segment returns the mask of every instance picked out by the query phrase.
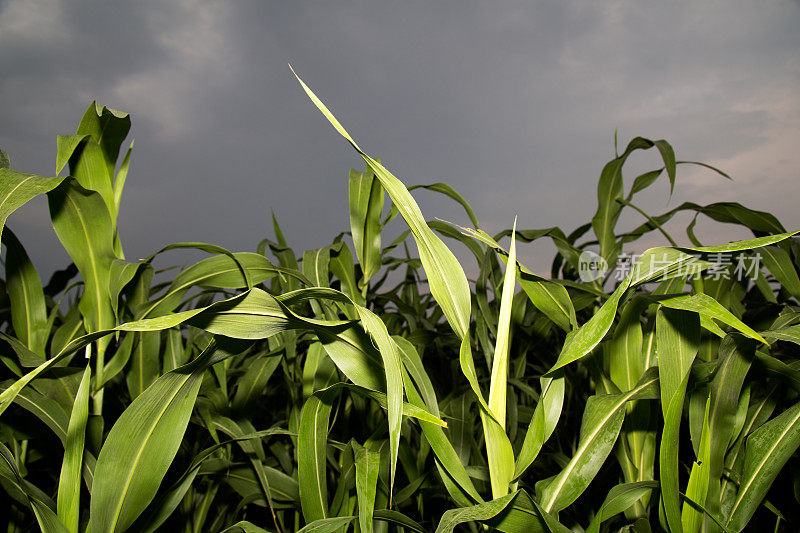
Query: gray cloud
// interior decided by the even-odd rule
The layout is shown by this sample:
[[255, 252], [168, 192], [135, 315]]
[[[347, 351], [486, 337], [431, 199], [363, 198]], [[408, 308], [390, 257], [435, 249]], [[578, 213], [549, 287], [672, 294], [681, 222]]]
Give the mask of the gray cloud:
[[[95, 1], [9, 0], [0, 4], [0, 143], [17, 169], [51, 174], [55, 155], [54, 135], [71, 131], [92, 98], [132, 114], [136, 147], [120, 221], [123, 240], [129, 257], [143, 256], [171, 241], [204, 240], [236, 249], [250, 249], [271, 232], [270, 208], [274, 209], [296, 250], [323, 245], [347, 227], [346, 174], [359, 160], [307, 100], [285, 65], [290, 61], [361, 144], [408, 184], [449, 181], [471, 201], [487, 230], [509, 227], [516, 213], [521, 227], [561, 226], [568, 230], [588, 220], [596, 204], [595, 183], [604, 162], [613, 155], [613, 131], [618, 128], [621, 143], [636, 135], [669, 139], [681, 159], [705, 160], [728, 171], [737, 180], [730, 184], [705, 171], [682, 167], [672, 202], [734, 200], [774, 212], [790, 227], [800, 227], [794, 200], [800, 195], [796, 174], [800, 157], [794, 147], [800, 128], [799, 8], [795, 2], [756, 3], [506, 2], [491, 5], [479, 2], [254, 2], [222, 3], [187, 0], [122, 4]], [[52, 270], [65, 260], [47, 223], [46, 205], [40, 200], [11, 217], [9, 224], [20, 234], [41, 271]], [[466, 222], [458, 207], [447, 200], [419, 193], [426, 215]], [[652, 211], [666, 209], [666, 184], [641, 200]], [[634, 157], [631, 173], [658, 164], [656, 154]], [[539, 247], [522, 255], [538, 269], [548, 268]], [[710, 237], [727, 238], [723, 230], [707, 230]]]

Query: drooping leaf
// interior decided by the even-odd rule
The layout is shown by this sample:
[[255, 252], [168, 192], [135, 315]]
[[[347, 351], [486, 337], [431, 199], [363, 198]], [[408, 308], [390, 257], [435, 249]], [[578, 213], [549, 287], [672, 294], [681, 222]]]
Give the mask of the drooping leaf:
[[77, 533], [79, 529], [80, 513], [81, 474], [85, 443], [85, 433], [89, 410], [89, 400], [91, 367], [87, 366], [78, 390], [69, 423], [65, 445], [65, 452], [59, 480], [57, 501], [58, 517], [71, 533]]
[[470, 309], [470, 290], [463, 270], [453, 254], [441, 240], [428, 227], [418, 205], [401, 181], [393, 175], [375, 159], [367, 155], [355, 142], [328, 109], [302, 80], [297, 77], [306, 94], [340, 134], [347, 139], [374, 172], [376, 176], [409, 226], [416, 242], [424, 270], [427, 274], [431, 292], [438, 303], [451, 326], [461, 339], [465, 336], [468, 328]]
[[45, 177], [11, 170], [7, 167], [0, 166], [0, 237], [9, 215], [33, 198], [41, 194], [51, 191], [64, 181], [65, 177]]

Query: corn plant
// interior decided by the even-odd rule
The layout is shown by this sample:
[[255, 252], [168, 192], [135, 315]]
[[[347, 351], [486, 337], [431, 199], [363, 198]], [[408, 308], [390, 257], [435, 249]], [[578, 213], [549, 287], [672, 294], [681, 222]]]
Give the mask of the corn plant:
[[[756, 522], [787, 530], [797, 528], [800, 364], [800, 247], [774, 216], [735, 203], [683, 204], [653, 217], [633, 202], [637, 193], [666, 178], [671, 194], [681, 165], [709, 165], [678, 160], [668, 142], [636, 137], [601, 170], [597, 210], [590, 222], [567, 234], [558, 227], [485, 233], [468, 201], [444, 183], [408, 187], [362, 148], [302, 80], [301, 89], [364, 161], [363, 170], [350, 170], [348, 181], [350, 228], [326, 246], [296, 254], [273, 217], [273, 237], [259, 242], [255, 252], [233, 252], [209, 243], [175, 243], [138, 262], [126, 260], [116, 223], [133, 147], [119, 160], [130, 125], [129, 115], [91, 103], [74, 135], [58, 136], [55, 177], [12, 171], [8, 155], [0, 151], [0, 221], [5, 273], [0, 310], [0, 481], [6, 531], [109, 532], [136, 531], [481, 531], [608, 531], [737, 532]], [[14, 210], [41, 193], [47, 196], [53, 228], [73, 262], [43, 285], [23, 246], [5, 222]], [[463, 207], [471, 228], [425, 219], [411, 191], [446, 194]], [[753, 239], [705, 247], [693, 232], [699, 216], [750, 229]], [[517, 249], [539, 239], [550, 239], [557, 251], [549, 278], [536, 274], [518, 260]], [[659, 167], [636, 177], [626, 189], [622, 171], [629, 156], [639, 150], [657, 153]], [[181, 249], [195, 249], [209, 256], [181, 269], [156, 270], [154, 263]], [[625, 271], [613, 269], [641, 237], [658, 233], [666, 245], [643, 251]], [[679, 246], [664, 226], [682, 211], [694, 214], [685, 234], [693, 246]], [[445, 242], [467, 249], [475, 261], [473, 280]], [[637, 228], [619, 229], [620, 214], [627, 209], [643, 219]], [[381, 237], [389, 223], [408, 228], [387, 245]]]

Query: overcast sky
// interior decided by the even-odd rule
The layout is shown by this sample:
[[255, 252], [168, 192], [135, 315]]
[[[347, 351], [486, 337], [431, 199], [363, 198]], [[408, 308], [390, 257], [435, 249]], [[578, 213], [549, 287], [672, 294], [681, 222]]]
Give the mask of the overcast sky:
[[[9, 153], [13, 169], [53, 175], [56, 134], [72, 133], [91, 100], [131, 114], [135, 149], [120, 216], [121, 235], [128, 258], [142, 257], [173, 241], [206, 241], [239, 251], [254, 250], [261, 237], [272, 237], [270, 209], [274, 210], [296, 252], [328, 244], [338, 232], [348, 230], [347, 173], [363, 163], [309, 101], [288, 69], [289, 61], [367, 152], [380, 158], [405, 184], [449, 182], [471, 202], [483, 227], [491, 232], [510, 227], [516, 214], [520, 229], [558, 225], [568, 231], [589, 220], [596, 207], [596, 182], [603, 164], [612, 157], [615, 128], [622, 144], [637, 135], [671, 141], [679, 159], [706, 161], [727, 171], [734, 183], [703, 170], [680, 166], [675, 194], [668, 204], [666, 180], [640, 200], [654, 214], [689, 199], [701, 203], [728, 200], [775, 213], [789, 229], [800, 229], [800, 5], [797, 1], [754, 2], [533, 2], [529, 1], [271, 2], [0, 0], [0, 146]], [[46, 202], [40, 198], [8, 218], [43, 275], [68, 262], [50, 226]], [[468, 223], [456, 204], [423, 191], [416, 195], [426, 216]], [[544, 245], [521, 251], [521, 258], [537, 270], [546, 269], [553, 249]], [[699, 235], [708, 244], [747, 235], [706, 224]], [[627, 185], [638, 170], [658, 167], [657, 153], [647, 153], [633, 159]]]

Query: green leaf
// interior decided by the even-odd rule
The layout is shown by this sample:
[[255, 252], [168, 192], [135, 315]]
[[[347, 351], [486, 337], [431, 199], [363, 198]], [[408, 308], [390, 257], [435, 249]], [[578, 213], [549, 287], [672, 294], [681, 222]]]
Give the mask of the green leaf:
[[365, 172], [357, 172], [351, 168], [349, 176], [349, 196], [350, 226], [356, 254], [361, 265], [363, 276], [362, 285], [366, 286], [367, 282], [378, 272], [381, 266], [381, 223], [380, 218], [383, 210], [384, 198], [384, 188], [375, 176], [371, 168], [367, 165]]
[[320, 328], [315, 331], [326, 353], [344, 375], [354, 383], [369, 389], [378, 390], [386, 390], [385, 378], [379, 354], [362, 328], [355, 326], [335, 332], [331, 329]]
[[679, 391], [681, 383], [688, 374], [698, 350], [699, 340], [699, 319], [697, 315], [691, 312], [666, 308], [660, 308], [657, 313], [656, 320], [656, 346], [662, 403], [662, 410], [666, 410], [673, 396]]
[[42, 533], [68, 533], [67, 529], [61, 522], [49, 503], [45, 494], [22, 478], [13, 455], [4, 444], [0, 443], [0, 477], [11, 483], [14, 488], [22, 494], [33, 511]]
[[260, 354], [250, 359], [248, 363], [247, 372], [238, 380], [236, 392], [232, 401], [231, 406], [235, 411], [242, 411], [248, 408], [252, 408], [254, 404], [265, 388], [268, 381], [281, 362], [281, 354]]
[[615, 485], [608, 493], [603, 503], [585, 533], [599, 533], [601, 524], [616, 515], [625, 511], [647, 494], [658, 489], [658, 482], [654, 481], [642, 481], [638, 482]]
[[388, 523], [393, 523], [412, 531], [416, 531], [418, 533], [426, 533], [426, 530], [418, 523], [401, 513], [394, 510], [385, 509], [375, 510], [374, 518]]
[[54, 435], [64, 444], [66, 444], [67, 431], [69, 420], [69, 415], [57, 401], [46, 396], [29, 387], [24, 389], [15, 397], [14, 402], [35, 416], [50, 428]]
[[522, 533], [537, 533], [549, 531], [560, 533], [569, 532], [567, 528], [557, 522], [553, 517], [546, 513], [523, 491], [519, 490], [488, 502], [449, 510], [443, 514], [436, 529], [436, 533], [452, 533], [458, 525], [469, 522], [481, 522], [505, 532]]
[[130, 358], [131, 362], [129, 369], [125, 376], [127, 387], [131, 398], [136, 398], [160, 376], [161, 367], [159, 357], [159, 351], [161, 340], [160, 332], [137, 332], [132, 334], [134, 338], [132, 350]]
[[71, 533], [77, 533], [79, 529], [80, 509], [81, 473], [84, 453], [85, 433], [89, 410], [89, 400], [91, 369], [87, 364], [77, 393], [69, 423], [65, 445], [65, 452], [59, 480], [57, 501], [58, 517]]
[[235, 347], [216, 346], [213, 342], [200, 356], [192, 362], [164, 375], [133, 401], [116, 422], [109, 433], [98, 457], [90, 507], [91, 532], [124, 532], [148, 505], [153, 498], [183, 439], [206, 367], [231, 354], [228, 350]]
[[359, 514], [358, 512], [359, 524], [362, 532], [371, 533], [373, 530], [372, 524], [375, 507], [375, 502], [379, 468], [380, 466], [380, 453], [372, 451], [367, 448], [361, 446], [354, 441], [350, 441], [353, 447], [356, 472], [356, 486]]
[[555, 371], [583, 357], [592, 351], [600, 342], [609, 330], [614, 320], [619, 302], [630, 284], [627, 279], [618, 286], [612, 295], [601, 307], [584, 325], [568, 334], [555, 365], [548, 371], [548, 375], [552, 375]]
[[329, 272], [330, 254], [332, 246], [328, 246], [304, 252], [302, 260], [302, 269], [304, 274], [311, 282], [314, 286], [321, 287], [328, 287], [329, 283]]
[[[686, 491], [686, 499], [700, 506], [705, 506], [710, 480], [711, 434], [709, 424], [709, 412], [712, 398], [708, 397], [706, 403], [702, 431], [699, 447], [699, 453], [697, 459], [692, 467]], [[689, 533], [696, 533], [700, 531], [703, 519], [703, 513], [692, 506], [686, 500], [684, 504], [681, 516], [681, 520], [683, 531]]]
[[766, 344], [768, 344], [761, 335], [745, 324], [712, 297], [702, 293], [698, 293], [690, 295], [680, 296], [662, 300], [659, 301], [663, 306], [671, 308], [694, 312], [706, 317], [718, 320], [742, 333], [744, 335]]
[[538, 309], [563, 330], [568, 332], [577, 327], [577, 321], [573, 304], [565, 287], [557, 283], [535, 280], [521, 271], [518, 279], [520, 284], [532, 303]]
[[661, 395], [661, 404], [664, 420], [659, 459], [660, 477], [662, 496], [666, 518], [670, 528], [677, 532], [682, 531], [681, 526], [678, 472], [678, 450], [681, 416], [683, 409], [684, 398], [692, 364], [697, 354], [700, 338], [700, 322], [697, 314], [685, 311], [662, 308], [657, 310], [655, 332]]
[[679, 249], [705, 253], [732, 252], [759, 248], [780, 242], [799, 233], [797, 232], [782, 233], [751, 239], [732, 242], [724, 245], [701, 247], [682, 247]]
[[635, 178], [630, 192], [627, 198], [629, 202], [635, 194], [648, 187], [663, 173], [664, 167], [659, 169], [643, 173]]
[[[108, 210], [99, 194], [81, 187], [75, 180], [70, 179], [63, 182], [59, 187], [48, 193], [48, 198], [53, 226], [59, 239], [84, 278], [85, 288], [79, 305], [88, 333], [114, 328], [115, 323], [115, 315], [112, 307], [110, 293], [110, 270], [115, 257], [113, 246], [113, 230]], [[98, 383], [102, 383], [103, 354], [108, 343], [108, 339], [101, 339], [98, 343], [98, 371], [95, 377]]]
[[221, 533], [225, 533], [232, 532], [239, 533], [240, 530], [243, 533], [269, 533], [264, 529], [248, 521], [240, 521], [223, 530]]
[[[69, 136], [66, 141], [59, 143], [58, 164], [63, 165], [64, 159], [70, 162], [70, 173], [84, 188], [98, 192], [106, 204], [115, 231], [116, 231], [117, 207], [114, 191], [114, 175], [121, 145], [131, 126], [130, 118], [127, 114], [105, 107], [93, 102], [87, 109], [77, 129], [75, 136]], [[57, 165], [57, 173], [61, 170]]]
[[733, 531], [742, 531], [748, 523], [782, 468], [800, 445], [800, 403], [797, 403], [756, 430], [747, 438], [744, 469], [736, 499], [733, 505], [726, 526]]
[[459, 337], [463, 338], [467, 332], [471, 307], [469, 286], [463, 270], [453, 254], [427, 225], [418, 205], [401, 181], [394, 176], [376, 160], [364, 153], [328, 109], [301, 79], [297, 77], [306, 94], [340, 134], [348, 140], [353, 147], [373, 170], [400, 213], [406, 221], [415, 239], [423, 267], [427, 275], [431, 293], [439, 304], [450, 325]]
[[32, 174], [17, 172], [0, 166], [0, 236], [10, 214], [36, 196], [51, 191], [64, 181], [65, 177], [44, 177]]
[[114, 314], [118, 319], [119, 303], [119, 296], [123, 289], [139, 274], [149, 266], [141, 263], [132, 263], [119, 259], [114, 259], [111, 265], [111, 269], [109, 275], [109, 294]]
[[673, 193], [676, 176], [676, 161], [674, 152], [672, 146], [666, 141], [662, 139], [654, 141], [655, 146], [659, 151], [662, 157], [668, 176], [670, 183], [670, 196]]
[[637, 149], [648, 149], [655, 145], [652, 141], [637, 136], [628, 145], [624, 153], [606, 164], [601, 173], [597, 188], [598, 202], [598, 208], [592, 220], [592, 226], [600, 244], [601, 250], [600, 255], [610, 264], [616, 263], [616, 240], [614, 232], [622, 207], [618, 200], [623, 199], [623, 187], [622, 168], [629, 155]]
[[159, 495], [133, 525], [130, 530], [141, 531], [151, 533], [157, 530], [170, 516], [180, 504], [205, 461], [221, 448], [233, 442], [247, 440], [275, 435], [288, 434], [287, 431], [277, 428], [272, 428], [267, 430], [245, 434], [218, 443], [204, 450], [195, 456], [191, 463], [176, 481], [166, 491], [162, 491]]
[[[504, 277], [498, 322], [494, 356], [492, 360], [489, 400], [488, 404], [493, 420], [484, 417], [484, 430], [493, 499], [507, 494], [514, 470], [514, 458], [509, 441], [505, 434], [499, 436], [500, 432], [505, 432], [508, 379], [508, 368], [511, 309], [516, 278], [516, 247], [513, 233]], [[495, 427], [495, 421], [499, 423], [499, 427]]]
[[693, 493], [687, 487], [687, 496], [693, 501], [706, 507], [715, 515], [719, 515], [721, 507], [721, 488], [727, 477], [723, 473], [726, 454], [738, 433], [737, 424], [737, 417], [741, 419], [738, 423], [739, 430], [744, 423], [744, 419], [749, 401], [749, 391], [744, 397], [742, 388], [754, 355], [755, 342], [738, 334], [732, 334], [723, 339], [719, 349], [718, 366], [710, 388], [710, 404], [708, 418], [708, 430], [704, 430], [701, 440], [700, 449], [704, 450], [703, 438], [708, 440], [708, 458], [700, 459], [707, 470], [708, 480], [708, 496]]
[[522, 446], [517, 457], [513, 479], [518, 479], [535, 460], [544, 444], [550, 437], [554, 431], [561, 414], [564, 401], [565, 385], [564, 373], [562, 369], [551, 377], [540, 377], [541, 391], [542, 391], [524, 438]]
[[[477, 502], [483, 501], [477, 491], [452, 443], [447, 437], [442, 428], [438, 425], [420, 420], [420, 426], [427, 440], [443, 468], [464, 491]], [[408, 340], [397, 337], [396, 341], [405, 366], [409, 368], [418, 384], [428, 375], [418, 371], [422, 363], [415, 349]], [[435, 397], [431, 385], [430, 389], [424, 381], [420, 387], [426, 395], [425, 401], [411, 384], [406, 386], [406, 393], [411, 404], [421, 408], [426, 408], [431, 412], [438, 416], [438, 407], [435, 403]], [[415, 376], [422, 374], [419, 379]]]
[[132, 141], [121, 164], [114, 182], [113, 186], [114, 202], [115, 210], [118, 214], [120, 208], [122, 192], [123, 191], [129, 169], [131, 157], [134, 145], [133, 141]]
[[447, 196], [459, 203], [464, 209], [475, 229], [478, 228], [479, 224], [470, 204], [449, 184], [440, 182], [427, 185], [415, 185], [408, 187], [409, 191], [419, 188], [422, 188], [433, 191], [438, 192]]
[[50, 332], [44, 295], [39, 277], [24, 248], [10, 228], [6, 230], [3, 242], [6, 246], [5, 266], [6, 276], [6, 288], [11, 305], [11, 319], [17, 338], [34, 353], [43, 356]]
[[57, 135], [57, 151], [55, 173], [59, 174], [67, 164], [74, 153], [79, 146], [81, 144], [90, 138], [90, 135], [86, 134], [75, 134], [71, 135]]
[[304, 518], [310, 524], [315, 521], [328, 518], [328, 507], [326, 465], [326, 455], [328, 424], [331, 411], [332, 395], [314, 395], [307, 400], [303, 406], [300, 419], [297, 444], [298, 478], [300, 490], [300, 500]]
[[646, 372], [634, 389], [624, 393], [592, 396], [587, 401], [582, 420], [578, 448], [569, 462], [560, 473], [550, 480], [541, 482], [541, 489], [537, 483], [537, 493], [541, 495], [541, 504], [544, 510], [550, 513], [557, 512], [567, 507], [580, 496], [595, 476], [611, 451], [621, 428], [624, 417], [624, 409], [628, 401], [653, 397], [658, 381], [658, 377], [653, 369]]
[[[262, 255], [251, 253], [232, 253], [223, 249], [200, 247], [200, 243], [185, 243], [186, 247], [200, 248], [211, 253], [219, 254], [202, 260], [187, 268], [177, 275], [172, 281], [164, 296], [151, 303], [138, 313], [139, 318], [162, 315], [170, 312], [177, 308], [186, 292], [193, 287], [234, 289], [247, 288], [249, 284], [257, 284], [273, 277], [283, 270], [273, 264]], [[299, 272], [295, 274], [305, 279]]]
[[786, 251], [781, 248], [774, 246], [767, 246], [756, 249], [756, 253], [759, 255], [762, 262], [784, 289], [794, 297], [800, 299], [800, 279], [789, 255]]
[[337, 531], [341, 531], [344, 526], [346, 526], [355, 520], [356, 516], [345, 516], [343, 517], [339, 517], [323, 518], [315, 520], [299, 530], [298, 533], [332, 533]]
[[635, 298], [624, 306], [619, 322], [614, 331], [611, 341], [608, 345], [609, 376], [614, 384], [623, 392], [631, 389], [637, 382], [646, 368], [643, 356], [643, 334], [640, 316], [646, 308], [648, 302]]

